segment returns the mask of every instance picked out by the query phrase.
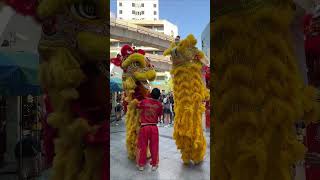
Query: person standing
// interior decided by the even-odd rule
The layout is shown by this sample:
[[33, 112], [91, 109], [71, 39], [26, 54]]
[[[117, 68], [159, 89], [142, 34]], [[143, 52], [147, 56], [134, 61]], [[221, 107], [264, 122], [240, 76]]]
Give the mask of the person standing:
[[36, 139], [30, 130], [26, 130], [22, 133], [24, 133], [24, 137], [16, 144], [14, 151], [17, 162], [19, 173], [19, 177], [22, 179], [27, 179], [38, 176], [39, 166], [38, 158], [41, 151], [41, 145]]
[[117, 97], [116, 103], [117, 102], [115, 107], [116, 121], [120, 121], [121, 120], [122, 108], [121, 101], [121, 97], [119, 94]]
[[164, 122], [165, 126], [163, 127], [168, 127], [169, 125], [171, 110], [170, 111], [171, 106], [170, 103], [169, 96], [166, 96], [163, 101], [163, 110]]
[[6, 152], [6, 142], [7, 144], [6, 137], [7, 137], [6, 134], [6, 124], [5, 120], [1, 120], [0, 123], [0, 168], [3, 164], [4, 166], [5, 160], [4, 156]]
[[[159, 98], [159, 100], [163, 105], [163, 101], [165, 98], [165, 90], [162, 90], [161, 94]], [[164, 123], [164, 114], [162, 114], [160, 118], [159, 116], [159, 121], [160, 123]]]
[[175, 115], [174, 112], [174, 101], [173, 94], [171, 91], [169, 98], [170, 103], [171, 107], [170, 112], [171, 110], [170, 117], [170, 124], [173, 125], [174, 115]]
[[141, 126], [138, 137], [138, 142], [137, 146], [138, 154], [136, 158], [137, 167], [138, 167], [140, 171], [143, 171], [146, 164], [147, 156], [147, 147], [149, 143], [151, 158], [151, 162], [150, 162], [153, 171], [158, 168], [159, 158], [159, 134], [157, 125], [158, 119], [162, 113], [162, 104], [158, 100], [160, 96], [160, 89], [154, 88], [151, 93], [151, 98], [147, 98], [142, 100], [137, 106], [137, 108], [141, 109], [141, 116], [140, 120]]

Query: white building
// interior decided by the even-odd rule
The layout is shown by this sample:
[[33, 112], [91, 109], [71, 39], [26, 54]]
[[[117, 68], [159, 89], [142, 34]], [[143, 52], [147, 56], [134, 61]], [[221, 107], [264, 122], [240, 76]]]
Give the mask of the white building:
[[203, 31], [201, 35], [201, 40], [202, 50], [209, 59], [210, 59], [210, 23], [208, 23], [206, 27]]
[[130, 23], [134, 24], [147, 28], [160, 32], [164, 33], [165, 34], [170, 36], [175, 37], [178, 35], [178, 27], [170, 22], [166, 20], [126, 20]]
[[117, 0], [117, 18], [127, 20], [158, 20], [159, 18], [159, 0]]
[[116, 18], [116, 15], [112, 12], [110, 10], [110, 18]]
[[40, 25], [35, 22], [31, 17], [19, 15], [10, 8], [8, 7], [3, 7], [0, 11], [0, 50], [9, 51], [24, 51], [28, 52], [37, 53], [38, 51], [38, 43], [41, 37], [42, 30]]

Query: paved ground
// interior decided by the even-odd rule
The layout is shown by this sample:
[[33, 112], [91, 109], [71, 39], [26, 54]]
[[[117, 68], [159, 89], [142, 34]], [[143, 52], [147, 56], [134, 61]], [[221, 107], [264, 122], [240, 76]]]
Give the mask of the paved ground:
[[[148, 165], [144, 171], [138, 171], [134, 162], [128, 159], [125, 144], [125, 128], [124, 121], [122, 121], [116, 126], [113, 122], [111, 126], [110, 159], [110, 164], [111, 180], [179, 180], [195, 180], [193, 179], [202, 180], [210, 180], [210, 154], [209, 143], [208, 143], [207, 154], [203, 163], [197, 166], [189, 165], [191, 166], [184, 166], [180, 158], [181, 154], [176, 148], [175, 142], [172, 138], [173, 131], [173, 127], [166, 128], [162, 127], [159, 127], [160, 141], [160, 158], [160, 162], [159, 167], [157, 171], [151, 171], [151, 167]], [[210, 133], [206, 133], [207, 142], [209, 142]]]

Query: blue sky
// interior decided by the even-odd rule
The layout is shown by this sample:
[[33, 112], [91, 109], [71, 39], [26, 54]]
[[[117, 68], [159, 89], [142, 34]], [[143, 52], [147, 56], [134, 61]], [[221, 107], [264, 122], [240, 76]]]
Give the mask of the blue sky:
[[[159, 0], [160, 15], [160, 19], [165, 19], [178, 26], [179, 34], [181, 38], [185, 38], [189, 34], [193, 34], [197, 38], [198, 42], [197, 46], [201, 48], [201, 34], [210, 20], [210, 0]], [[116, 0], [110, 0], [110, 10], [116, 15]]]

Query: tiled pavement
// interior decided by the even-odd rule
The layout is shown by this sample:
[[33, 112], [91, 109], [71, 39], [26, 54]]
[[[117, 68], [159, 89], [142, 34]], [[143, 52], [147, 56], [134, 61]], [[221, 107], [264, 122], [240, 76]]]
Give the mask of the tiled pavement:
[[[138, 171], [134, 162], [128, 159], [125, 146], [125, 127], [123, 119], [117, 126], [112, 122], [111, 129], [110, 156], [110, 164], [111, 180], [179, 180], [195, 180], [193, 179], [202, 180], [210, 180], [210, 166], [209, 143], [208, 143], [207, 153], [204, 162], [196, 166], [192, 165], [188, 166], [184, 166], [180, 158], [181, 154], [176, 148], [175, 142], [172, 138], [173, 131], [173, 127], [166, 128], [162, 127], [159, 127], [160, 142], [160, 160], [159, 167], [157, 171], [151, 171], [149, 164], [144, 171]], [[207, 142], [210, 141], [209, 137], [209, 133], [206, 133]]]

